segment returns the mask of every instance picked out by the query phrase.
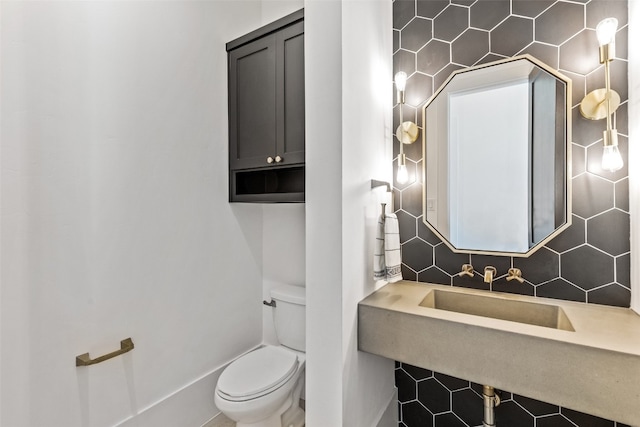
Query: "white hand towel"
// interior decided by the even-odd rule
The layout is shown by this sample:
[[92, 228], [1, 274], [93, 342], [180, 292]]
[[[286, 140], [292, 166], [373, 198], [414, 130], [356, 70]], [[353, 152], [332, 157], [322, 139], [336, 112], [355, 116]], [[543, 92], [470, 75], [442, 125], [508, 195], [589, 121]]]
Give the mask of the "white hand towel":
[[374, 250], [374, 280], [385, 280], [391, 283], [402, 279], [401, 268], [401, 256], [398, 221], [395, 214], [390, 213], [379, 217], [376, 233], [376, 242]]

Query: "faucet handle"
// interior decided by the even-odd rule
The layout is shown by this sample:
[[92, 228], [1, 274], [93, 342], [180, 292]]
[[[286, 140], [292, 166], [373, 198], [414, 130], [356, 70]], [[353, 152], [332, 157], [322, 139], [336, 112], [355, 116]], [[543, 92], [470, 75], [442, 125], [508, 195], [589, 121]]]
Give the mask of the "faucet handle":
[[468, 276], [473, 277], [474, 268], [473, 267], [471, 264], [464, 264], [463, 263], [461, 272], [458, 273], [458, 276]]
[[520, 283], [524, 283], [524, 278], [522, 277], [522, 273], [520, 269], [516, 268], [510, 268], [508, 271], [508, 277], [505, 279], [508, 281], [516, 280]]

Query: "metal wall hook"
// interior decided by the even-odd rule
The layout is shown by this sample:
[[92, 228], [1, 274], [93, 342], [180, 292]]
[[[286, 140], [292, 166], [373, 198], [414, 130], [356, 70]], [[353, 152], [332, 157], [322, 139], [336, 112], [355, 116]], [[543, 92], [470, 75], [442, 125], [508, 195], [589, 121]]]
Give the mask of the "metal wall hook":
[[[393, 206], [393, 194], [391, 184], [388, 182], [379, 180], [371, 179], [371, 189], [373, 189], [381, 186], [385, 186], [387, 190], [387, 192], [391, 194], [390, 200], [391, 202], [391, 212], [393, 212], [394, 211]], [[386, 212], [385, 208], [386, 204], [387, 203], [382, 203], [382, 215], [384, 216]]]
[[388, 182], [379, 180], [371, 179], [371, 189], [378, 188], [376, 187], [382, 186], [386, 186], [387, 190], [387, 192], [391, 192], [391, 184]]

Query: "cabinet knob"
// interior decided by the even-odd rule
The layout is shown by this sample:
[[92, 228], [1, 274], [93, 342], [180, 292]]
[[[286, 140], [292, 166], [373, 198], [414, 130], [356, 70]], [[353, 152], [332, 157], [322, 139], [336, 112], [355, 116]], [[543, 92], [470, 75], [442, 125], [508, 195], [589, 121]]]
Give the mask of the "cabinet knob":
[[278, 163], [279, 163], [283, 161], [283, 158], [280, 156], [278, 154], [275, 158], [275, 162]]
[[266, 160], [268, 164], [270, 164], [274, 162], [274, 161], [273, 157], [269, 156]]

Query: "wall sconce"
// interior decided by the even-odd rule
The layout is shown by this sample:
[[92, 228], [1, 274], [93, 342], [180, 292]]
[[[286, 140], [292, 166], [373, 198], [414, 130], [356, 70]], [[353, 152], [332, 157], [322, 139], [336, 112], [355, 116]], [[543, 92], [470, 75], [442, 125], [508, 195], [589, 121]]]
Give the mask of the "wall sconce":
[[606, 129], [603, 133], [603, 147], [602, 168], [613, 172], [623, 167], [623, 161], [618, 148], [618, 138], [617, 129], [612, 126], [612, 115], [617, 109], [620, 103], [620, 95], [610, 87], [610, 63], [615, 57], [615, 38], [618, 22], [616, 18], [606, 18], [597, 25], [596, 32], [599, 44], [599, 59], [605, 70], [605, 88], [597, 89], [586, 95], [581, 102], [580, 107], [581, 114], [587, 119], [596, 120], [606, 118]]
[[395, 134], [400, 144], [400, 149], [398, 159], [398, 167], [396, 179], [398, 183], [403, 184], [408, 181], [408, 173], [406, 165], [406, 159], [403, 148], [403, 144], [411, 144], [417, 140], [419, 131], [417, 125], [410, 121], [403, 121], [403, 105], [405, 102], [405, 91], [407, 76], [405, 72], [397, 72], [394, 77], [397, 93], [396, 101], [400, 106], [399, 114], [400, 120], [400, 124], [397, 129]]

